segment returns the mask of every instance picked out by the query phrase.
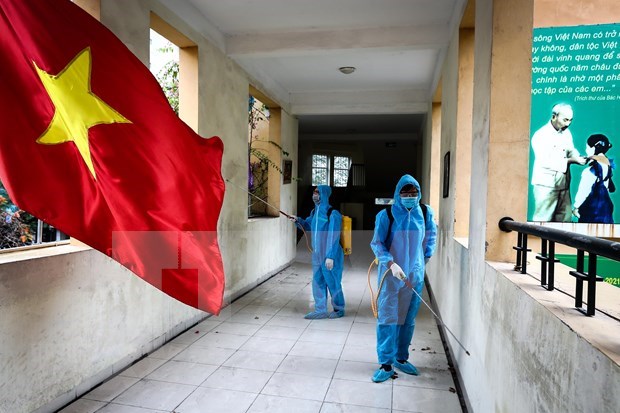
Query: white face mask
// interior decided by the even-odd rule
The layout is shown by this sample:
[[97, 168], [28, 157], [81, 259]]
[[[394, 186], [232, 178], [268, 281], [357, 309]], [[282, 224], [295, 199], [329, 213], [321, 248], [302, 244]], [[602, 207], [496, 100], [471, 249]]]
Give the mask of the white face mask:
[[593, 156], [595, 153], [595, 149], [594, 147], [586, 146], [586, 155], [589, 156]]
[[320, 202], [320, 198], [319, 194], [313, 194], [312, 197], [313, 202], [316, 204], [318, 204]]
[[419, 196], [415, 196], [417, 197], [405, 197], [401, 198], [401, 201], [406, 208], [409, 209], [413, 208], [419, 205]]

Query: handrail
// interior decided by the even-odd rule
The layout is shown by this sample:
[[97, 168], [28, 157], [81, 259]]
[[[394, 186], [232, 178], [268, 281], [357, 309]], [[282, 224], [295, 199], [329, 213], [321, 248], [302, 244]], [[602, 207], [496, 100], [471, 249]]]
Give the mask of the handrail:
[[[604, 280], [597, 273], [597, 256], [603, 256], [620, 262], [620, 243], [599, 238], [532, 224], [517, 222], [509, 217], [504, 217], [499, 222], [499, 227], [502, 231], [509, 232], [514, 231], [518, 232], [517, 246], [513, 247], [517, 252], [515, 269], [524, 274], [527, 272], [527, 253], [532, 250], [527, 248], [527, 236], [532, 235], [541, 238], [541, 253], [535, 257], [541, 261], [541, 286], [550, 291], [554, 290], [554, 264], [560, 261], [555, 258], [555, 243], [566, 245], [577, 249], [577, 267], [575, 271], [569, 271], [569, 274], [576, 278], [575, 301], [575, 307], [580, 311], [588, 316], [593, 316], [595, 312], [596, 292], [596, 283]], [[583, 301], [584, 281], [587, 282], [588, 293], [587, 300], [587, 311], [582, 308]], [[588, 253], [587, 273], [585, 270], [585, 252]]]
[[504, 217], [499, 222], [499, 227], [502, 231], [509, 232], [514, 231], [531, 235], [578, 249], [586, 251], [615, 260], [620, 260], [620, 242], [611, 241], [600, 238], [547, 227], [539, 225], [518, 222], [509, 217]]

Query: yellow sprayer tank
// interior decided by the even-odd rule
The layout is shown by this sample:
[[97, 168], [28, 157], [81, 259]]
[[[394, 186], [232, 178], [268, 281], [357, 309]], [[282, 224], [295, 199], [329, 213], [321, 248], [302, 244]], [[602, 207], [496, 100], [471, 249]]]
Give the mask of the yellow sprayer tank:
[[344, 256], [352, 254], [352, 221], [351, 217], [346, 216], [342, 215], [342, 221], [341, 238], [340, 242], [344, 252]]

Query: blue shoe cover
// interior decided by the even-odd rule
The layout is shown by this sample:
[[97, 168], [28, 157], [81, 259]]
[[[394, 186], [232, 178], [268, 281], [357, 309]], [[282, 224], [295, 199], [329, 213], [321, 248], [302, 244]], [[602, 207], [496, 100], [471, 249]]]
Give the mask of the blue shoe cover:
[[390, 370], [391, 371], [386, 371], [381, 368], [380, 368], [373, 374], [372, 379], [373, 382], [378, 383], [383, 382], [391, 378], [395, 375], [395, 373], [394, 369]]
[[405, 363], [399, 363], [398, 361], [394, 361], [394, 366], [403, 372], [410, 375], [414, 375], [418, 376], [419, 372], [416, 367], [406, 360]]
[[338, 311], [334, 311], [329, 314], [329, 318], [332, 319], [340, 318], [344, 316], [345, 313], [344, 310], [340, 310]]
[[310, 320], [317, 319], [323, 319], [328, 318], [328, 314], [325, 312], [319, 312], [315, 311], [309, 313], [304, 316], [305, 319], [312, 319]]

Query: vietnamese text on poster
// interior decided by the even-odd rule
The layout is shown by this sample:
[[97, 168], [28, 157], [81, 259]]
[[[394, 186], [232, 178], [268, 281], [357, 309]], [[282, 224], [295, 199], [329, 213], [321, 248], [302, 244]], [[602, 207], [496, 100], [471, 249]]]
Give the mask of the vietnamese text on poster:
[[532, 65], [531, 140], [529, 173], [528, 221], [556, 222], [620, 223], [620, 188], [616, 189], [616, 182], [620, 185], [620, 173], [615, 167], [620, 148], [620, 24], [543, 28], [535, 29], [533, 34]]

